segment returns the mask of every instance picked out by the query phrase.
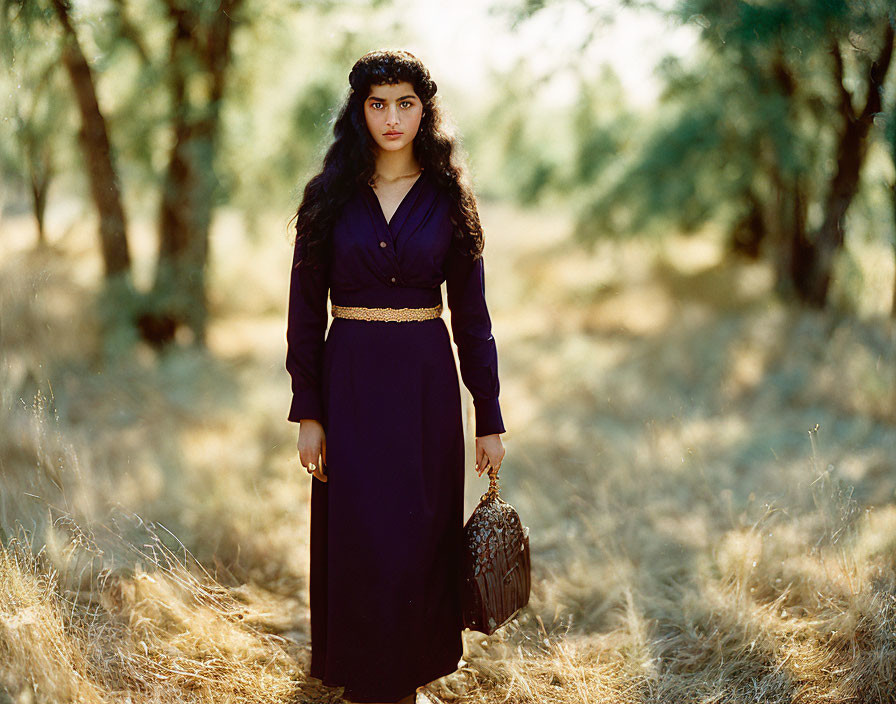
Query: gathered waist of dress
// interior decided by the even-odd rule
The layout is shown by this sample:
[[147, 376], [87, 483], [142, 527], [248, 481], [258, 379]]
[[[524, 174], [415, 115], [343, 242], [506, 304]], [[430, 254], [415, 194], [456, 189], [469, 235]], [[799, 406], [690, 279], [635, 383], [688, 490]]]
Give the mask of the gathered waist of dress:
[[368, 308], [433, 308], [443, 303], [441, 287], [432, 288], [393, 286], [378, 286], [352, 290], [333, 288], [330, 292], [331, 308], [361, 307]]

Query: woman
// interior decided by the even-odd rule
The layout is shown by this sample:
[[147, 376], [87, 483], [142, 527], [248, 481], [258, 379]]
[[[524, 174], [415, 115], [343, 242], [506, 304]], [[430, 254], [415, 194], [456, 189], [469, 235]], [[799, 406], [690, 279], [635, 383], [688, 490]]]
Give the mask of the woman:
[[[484, 297], [483, 236], [475, 200], [454, 154], [455, 142], [442, 131], [435, 83], [418, 58], [405, 51], [374, 51], [360, 58], [349, 73], [350, 92], [334, 126], [334, 138], [320, 172], [308, 182], [298, 212], [289, 298], [286, 365], [294, 392], [288, 420], [300, 423], [297, 447], [302, 465], [312, 474], [310, 545], [311, 675], [328, 685], [345, 687], [343, 697], [355, 702], [413, 702], [417, 688], [456, 670], [462, 653], [462, 616], [460, 598], [465, 453], [459, 381], [447, 327], [443, 319], [441, 285], [444, 280], [463, 382], [473, 395], [475, 415], [476, 472], [500, 467], [504, 456], [496, 346]], [[327, 332], [327, 295], [334, 319]]]

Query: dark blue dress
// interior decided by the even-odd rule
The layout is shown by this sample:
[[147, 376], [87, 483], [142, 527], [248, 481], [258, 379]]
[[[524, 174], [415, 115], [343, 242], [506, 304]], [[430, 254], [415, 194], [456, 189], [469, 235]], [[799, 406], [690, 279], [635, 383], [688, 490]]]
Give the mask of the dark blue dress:
[[287, 420], [317, 419], [326, 432], [328, 482], [312, 479], [310, 541], [311, 675], [329, 686], [345, 686], [344, 696], [354, 701], [395, 701], [424, 684], [456, 670], [462, 651], [459, 569], [462, 543], [465, 451], [459, 382], [448, 329], [443, 318], [397, 322], [334, 318], [328, 329], [327, 297], [334, 305], [376, 307], [430, 307], [440, 304], [444, 280], [462, 379], [474, 399], [476, 437], [505, 432], [499, 402], [497, 352], [485, 299], [483, 260], [460, 254], [452, 242], [449, 195], [424, 171], [417, 179], [388, 223], [373, 189], [366, 185], [357, 190], [334, 227], [328, 263], [316, 270], [295, 268], [302, 246], [296, 243], [289, 295], [286, 368], [290, 374], [293, 396]]

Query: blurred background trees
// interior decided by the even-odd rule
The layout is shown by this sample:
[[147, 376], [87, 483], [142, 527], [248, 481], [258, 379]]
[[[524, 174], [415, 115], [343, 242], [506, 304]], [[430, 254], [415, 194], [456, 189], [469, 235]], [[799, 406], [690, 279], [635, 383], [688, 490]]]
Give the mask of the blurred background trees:
[[[686, 61], [671, 56], [658, 67], [665, 87], [657, 110], [648, 119], [653, 123], [647, 133], [623, 147], [625, 166], [589, 200], [579, 216], [579, 236], [585, 242], [616, 234], [637, 234], [651, 228], [693, 232], [711, 221], [728, 231], [732, 251], [771, 260], [776, 267], [779, 292], [820, 309], [827, 303], [833, 269], [850, 227], [863, 227], [847, 218], [852, 204], [859, 194], [863, 171], [869, 158], [879, 158], [886, 141], [883, 131], [885, 94], [893, 102], [894, 9], [881, 1], [835, 2], [804, 0], [800, 2], [732, 3], [686, 0], [667, 10], [670, 18], [700, 27], [699, 52]], [[604, 139], [600, 126], [582, 135], [580, 115], [576, 154], [571, 163], [590, 166], [578, 171], [578, 184], [588, 186], [603, 172], [606, 152], [619, 161], [619, 147]], [[878, 237], [893, 238], [891, 217], [879, 211], [870, 224]], [[582, 107], [594, 101], [587, 89], [582, 90]], [[529, 16], [543, 9], [544, 3], [527, 8]], [[584, 107], [585, 116], [597, 115], [597, 109]], [[613, 92], [600, 96], [603, 103]]]
[[[893, 242], [893, 215], [885, 172], [892, 169], [892, 146], [894, 12], [884, 0], [735, 3], [683, 0], [664, 6], [638, 2], [620, 3], [664, 16], [667, 22], [697, 28], [698, 44], [691, 56], [666, 56], [655, 69], [663, 87], [655, 108], [641, 111], [629, 103], [624, 85], [609, 67], [586, 71], [575, 55], [555, 59], [576, 77], [576, 98], [571, 104], [552, 104], [541, 93], [554, 79], [553, 69], [540, 72], [523, 58], [511, 70], [491, 70], [489, 100], [458, 106], [462, 131], [476, 162], [478, 184], [486, 196], [511, 197], [521, 204], [550, 202], [576, 213], [576, 234], [583, 246], [611, 237], [722, 229], [733, 253], [771, 262], [781, 296], [819, 308], [829, 305], [832, 278], [850, 237]], [[55, 172], [80, 173], [94, 211], [108, 289], [99, 300], [110, 334], [162, 347], [178, 337], [202, 345], [207, 320], [206, 279], [210, 225], [218, 205], [238, 206], [250, 221], [269, 208], [280, 209], [318, 163], [351, 61], [364, 51], [364, 21], [380, 21], [391, 3], [349, 5], [324, 2], [275, 8], [240, 0], [213, 3], [166, 0], [81, 5], [67, 0], [3, 1], [3, 53], [9, 99], [2, 150], [7, 185], [27, 186], [39, 241], [46, 240], [44, 212]], [[127, 208], [146, 207], [147, 198], [155, 199], [157, 250], [152, 285], [138, 291], [132, 283]], [[514, 28], [571, 0], [502, 6]], [[584, 44], [603, 41], [613, 15], [586, 4], [594, 27]], [[289, 53], [289, 44], [307, 40], [308, 51]], [[302, 64], [283, 71], [286, 57], [302, 56]]]
[[7, 83], [5, 121], [5, 139], [0, 142], [0, 153], [4, 183], [19, 181], [28, 196], [18, 201], [7, 202], [6, 207], [27, 208], [34, 214], [38, 246], [46, 246], [45, 216], [49, 189], [57, 169], [59, 141], [67, 136], [61, 117], [67, 104], [64, 80], [58, 65], [58, 52], [50, 43], [52, 32], [48, 21], [37, 14], [28, 14], [24, 7], [17, 25], [8, 25], [2, 48], [4, 65], [11, 69]]
[[[68, 138], [69, 165], [82, 173], [98, 223], [98, 244], [106, 277], [98, 302], [110, 338], [128, 343], [138, 336], [158, 349], [172, 342], [179, 330], [196, 345], [204, 342], [208, 310], [206, 287], [210, 226], [215, 208], [235, 196], [230, 187], [244, 170], [238, 150], [251, 150], [253, 134], [234, 134], [234, 143], [221, 143], [222, 117], [230, 103], [233, 112], [252, 109], [239, 92], [247, 84], [265, 78], [247, 73], [257, 56], [247, 51], [241, 87], [227, 88], [235, 69], [233, 55], [238, 31], [251, 33], [254, 21], [269, 31], [283, 16], [237, 0], [210, 3], [197, 1], [115, 2], [99, 6], [61, 0], [3, 1], [3, 48], [13, 121], [6, 120], [4, 150], [7, 181], [30, 184], [39, 241], [45, 241], [44, 212], [60, 140]], [[128, 189], [136, 192], [135, 200], [151, 193], [157, 200], [157, 253], [152, 285], [142, 292], [133, 287], [126, 207]], [[329, 90], [312, 87], [296, 96], [295, 121], [299, 157], [281, 166], [281, 178], [295, 178], [297, 164], [311, 160], [308, 146], [321, 137], [325, 113], [337, 99], [335, 77], [323, 70], [315, 75], [316, 86], [332, 85]], [[305, 13], [328, 12], [328, 3], [309, 4]], [[250, 41], [262, 47], [266, 39], [257, 32]]]

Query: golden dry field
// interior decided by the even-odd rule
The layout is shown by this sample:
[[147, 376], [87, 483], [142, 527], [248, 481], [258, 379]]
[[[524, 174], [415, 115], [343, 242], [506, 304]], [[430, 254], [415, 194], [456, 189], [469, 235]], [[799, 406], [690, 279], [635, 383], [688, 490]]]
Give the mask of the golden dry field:
[[[530, 531], [533, 585], [530, 604], [514, 622], [489, 638], [466, 631], [464, 666], [432, 687], [444, 701], [459, 704], [872, 703], [896, 700], [896, 327], [874, 304], [891, 300], [892, 253], [863, 252], [873, 282], [870, 303], [857, 314], [800, 310], [776, 300], [768, 266], [727, 260], [712, 234], [600, 245], [589, 253], [569, 239], [569, 223], [556, 210], [521, 211], [499, 203], [480, 204], [486, 235], [486, 289], [499, 352], [506, 450], [500, 494], [517, 508]], [[34, 251], [31, 219], [8, 216], [0, 226], [0, 539], [0, 702], [233, 703], [340, 702], [339, 694], [304, 678], [310, 655], [307, 587], [310, 478], [297, 463], [297, 426], [288, 422], [289, 382], [285, 369], [285, 311], [291, 251], [285, 213], [254, 224], [224, 209], [213, 226], [209, 350], [182, 348], [160, 356], [144, 346], [122, 359], [105, 355], [92, 305], [101, 270], [92, 217], [60, 233], [46, 252]], [[140, 286], [149, 275], [155, 239], [149, 223], [135, 222], [131, 234]], [[468, 513], [488, 483], [470, 468], [467, 480]], [[472, 466], [472, 418], [469, 414], [467, 448]]]

